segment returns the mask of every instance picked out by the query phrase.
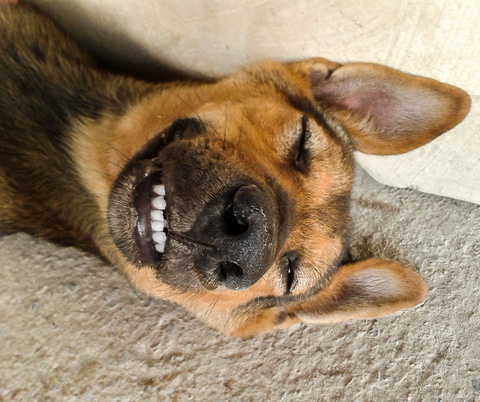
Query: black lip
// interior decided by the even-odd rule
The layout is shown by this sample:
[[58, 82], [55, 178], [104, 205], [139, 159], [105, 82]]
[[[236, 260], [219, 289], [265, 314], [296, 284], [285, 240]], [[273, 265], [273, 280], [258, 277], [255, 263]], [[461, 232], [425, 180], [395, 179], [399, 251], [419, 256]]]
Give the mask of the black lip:
[[162, 183], [162, 176], [160, 157], [165, 148], [175, 141], [184, 138], [190, 138], [204, 131], [204, 125], [200, 120], [191, 118], [184, 118], [175, 121], [148, 141], [127, 163], [117, 177], [113, 184], [109, 195], [107, 215], [110, 233], [116, 245], [129, 262], [138, 267], [148, 265], [158, 267], [164, 255], [159, 253], [155, 249], [151, 237], [150, 214], [150, 203], [153, 184]]
[[162, 183], [162, 168], [150, 161], [144, 161], [143, 177], [138, 182], [134, 190], [133, 201], [133, 205], [136, 210], [138, 215], [136, 224], [134, 230], [134, 238], [142, 265], [158, 265], [162, 258], [162, 254], [156, 251], [154, 245], [152, 238], [151, 223], [151, 208], [152, 190], [154, 185]]

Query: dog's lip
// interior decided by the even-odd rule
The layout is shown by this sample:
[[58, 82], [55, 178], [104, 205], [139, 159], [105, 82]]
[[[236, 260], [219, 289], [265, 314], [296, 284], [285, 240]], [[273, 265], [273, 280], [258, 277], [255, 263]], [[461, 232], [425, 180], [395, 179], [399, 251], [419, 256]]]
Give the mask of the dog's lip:
[[154, 186], [162, 183], [162, 169], [160, 165], [154, 161], [148, 160], [142, 162], [141, 173], [134, 190], [133, 197], [133, 205], [137, 212], [137, 219], [134, 231], [134, 239], [140, 258], [141, 265], [146, 265], [155, 266], [159, 264], [162, 258], [162, 254], [155, 249], [155, 243], [153, 239], [152, 222], [152, 200], [154, 196], [153, 191]]

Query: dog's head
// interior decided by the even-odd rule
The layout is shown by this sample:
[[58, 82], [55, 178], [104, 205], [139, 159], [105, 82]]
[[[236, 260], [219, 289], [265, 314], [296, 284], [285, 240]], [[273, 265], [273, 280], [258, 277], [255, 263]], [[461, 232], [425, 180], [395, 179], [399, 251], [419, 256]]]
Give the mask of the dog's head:
[[120, 153], [130, 158], [113, 185], [109, 200], [108, 215], [111, 235], [131, 267], [126, 272], [138, 286], [149, 292], [178, 301], [215, 327], [232, 334], [250, 334], [297, 321], [320, 322], [379, 316], [414, 305], [424, 298], [425, 286], [421, 278], [412, 271], [393, 262], [376, 260], [341, 266], [349, 232], [349, 200], [353, 177], [352, 154], [354, 149], [373, 154], [393, 154], [405, 152], [428, 142], [463, 119], [469, 109], [469, 98], [462, 90], [430, 79], [410, 76], [379, 65], [357, 63], [341, 65], [321, 59], [289, 64], [266, 63], [247, 69], [213, 84], [188, 84], [166, 87], [151, 95], [128, 116], [130, 137], [119, 142]]

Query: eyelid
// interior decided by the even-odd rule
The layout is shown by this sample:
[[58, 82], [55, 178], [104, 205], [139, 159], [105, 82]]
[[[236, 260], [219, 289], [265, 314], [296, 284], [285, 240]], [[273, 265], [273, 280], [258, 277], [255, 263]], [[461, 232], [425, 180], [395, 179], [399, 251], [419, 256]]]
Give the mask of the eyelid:
[[294, 165], [299, 169], [303, 169], [306, 163], [306, 154], [305, 145], [310, 135], [310, 131], [308, 121], [309, 120], [307, 115], [303, 115], [300, 124], [301, 130], [299, 138], [296, 143], [294, 148], [295, 152]]
[[298, 255], [294, 252], [288, 252], [284, 257], [284, 261], [283, 274], [285, 281], [285, 295], [289, 294], [294, 286], [296, 273], [298, 262]]

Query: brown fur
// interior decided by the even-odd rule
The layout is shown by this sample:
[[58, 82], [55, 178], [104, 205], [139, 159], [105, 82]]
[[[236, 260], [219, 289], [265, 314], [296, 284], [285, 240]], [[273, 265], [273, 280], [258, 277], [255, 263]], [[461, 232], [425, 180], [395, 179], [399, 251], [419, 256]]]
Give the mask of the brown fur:
[[[342, 265], [349, 229], [349, 199], [353, 179], [352, 154], [354, 149], [373, 154], [399, 154], [423, 145], [461, 121], [469, 110], [469, 96], [459, 89], [427, 78], [410, 76], [383, 66], [365, 63], [337, 64], [321, 58], [286, 64], [268, 62], [253, 66], [214, 83], [150, 84], [97, 69], [91, 59], [42, 14], [22, 6], [2, 6], [0, 13], [0, 125], [0, 231], [7, 233], [20, 230], [62, 241], [94, 247], [123, 273], [135, 287], [151, 295], [179, 303], [206, 323], [229, 335], [248, 336], [289, 326], [297, 322], [319, 323], [378, 317], [419, 304], [426, 296], [426, 285], [417, 273], [394, 262], [375, 259]], [[216, 232], [207, 224], [212, 217], [201, 218], [230, 189], [253, 184], [259, 193], [258, 210], [274, 212], [264, 220], [269, 246], [239, 241], [240, 260], [250, 261], [260, 256], [251, 273], [251, 283], [243, 278], [224, 283], [197, 262], [236, 252], [218, 250]], [[138, 212], [134, 205], [140, 182], [161, 164], [166, 193], [169, 236], [164, 255], [154, 255], [155, 263], [145, 263], [143, 251], [137, 250], [133, 239]], [[180, 123], [180, 132], [170, 133]]]

